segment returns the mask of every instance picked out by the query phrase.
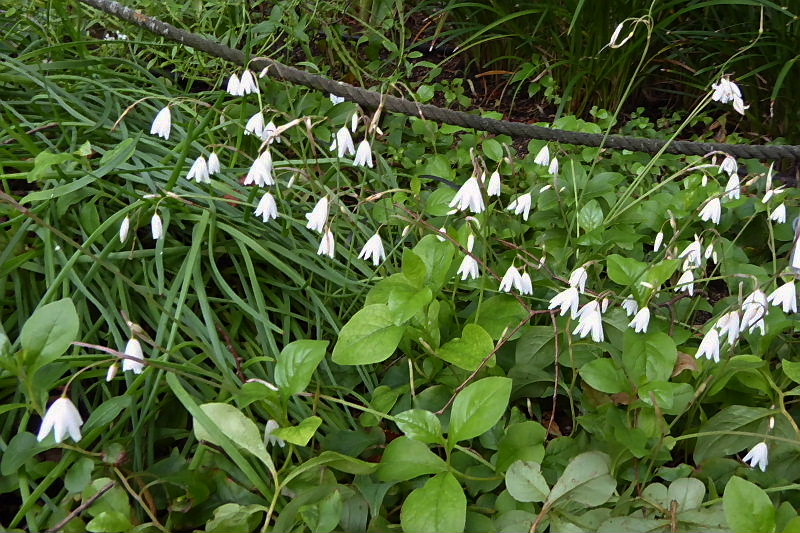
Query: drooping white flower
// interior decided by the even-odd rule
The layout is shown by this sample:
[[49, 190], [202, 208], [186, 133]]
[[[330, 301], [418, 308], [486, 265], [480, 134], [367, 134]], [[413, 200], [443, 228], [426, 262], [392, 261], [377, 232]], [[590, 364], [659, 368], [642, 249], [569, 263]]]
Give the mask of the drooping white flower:
[[706, 357], [706, 358], [715, 362], [719, 362], [720, 358], [720, 338], [716, 327], [711, 327], [702, 340], [698, 349], [695, 355], [696, 358]]
[[791, 257], [791, 262], [790, 260], [791, 267], [797, 270], [800, 270], [800, 237], [796, 237]]
[[560, 316], [564, 316], [569, 310], [571, 318], [576, 318], [580, 299], [580, 294], [577, 288], [571, 286], [554, 296], [549, 303], [548, 309], [560, 308]]
[[371, 146], [369, 142], [364, 138], [359, 144], [356, 150], [355, 157], [353, 162], [354, 166], [366, 166], [373, 169], [373, 163]]
[[646, 333], [649, 325], [650, 317], [650, 312], [648, 307], [644, 307], [639, 310], [631, 321], [628, 326], [634, 328], [636, 333]]
[[234, 96], [240, 96], [243, 94], [242, 92], [240, 79], [236, 73], [233, 73], [230, 77], [227, 84], [227, 92]]
[[715, 224], [719, 224], [721, 216], [721, 202], [719, 198], [715, 197], [706, 202], [706, 203], [699, 213], [701, 220], [705, 221], [709, 221]]
[[336, 105], [345, 101], [345, 98], [343, 97], [338, 96], [331, 93], [330, 95], [329, 93], [329, 98], [332, 104]]
[[511, 265], [506, 272], [501, 280], [499, 291], [510, 293], [513, 287], [521, 291], [522, 283], [522, 278], [520, 273], [514, 265]]
[[685, 270], [679, 279], [674, 290], [677, 292], [683, 291], [687, 292], [691, 296], [693, 295], [694, 285], [694, 275], [692, 270]]
[[745, 110], [749, 107], [744, 105], [743, 99], [739, 87], [727, 78], [721, 78], [718, 84], [712, 84], [713, 93], [712, 96], [712, 100], [725, 104], [731, 102], [735, 111], [736, 111], [743, 115]]
[[487, 187], [487, 194], [490, 196], [500, 196], [502, 188], [500, 173], [496, 170], [491, 174]]
[[354, 112], [351, 116], [351, 123], [350, 128], [352, 133], [356, 132], [358, 128], [359, 118], [358, 112]]
[[209, 156], [207, 165], [208, 171], [209, 176], [219, 173], [221, 171], [221, 167], [219, 159], [215, 152], [211, 152], [210, 156]]
[[245, 69], [240, 78], [240, 90], [242, 95], [253, 93], [260, 93], [258, 83], [255, 77], [249, 69]]
[[720, 338], [727, 337], [727, 341], [729, 345], [733, 345], [738, 338], [741, 330], [739, 312], [738, 310], [733, 310], [721, 316], [714, 326], [720, 333]]
[[550, 162], [550, 154], [548, 145], [544, 145], [537, 154], [534, 160], [534, 163], [541, 166], [549, 166]]
[[759, 467], [763, 473], [765, 472], [768, 465], [768, 448], [766, 442], [762, 441], [754, 446], [743, 458], [743, 462], [748, 463], [751, 468]]
[[699, 237], [695, 234], [695, 240], [686, 247], [677, 257], [684, 259], [683, 270], [694, 268], [701, 266], [703, 250], [702, 242]]
[[725, 158], [720, 165], [719, 170], [726, 172], [730, 176], [737, 175], [738, 169], [738, 165], [736, 160], [733, 156], [726, 154]]
[[130, 225], [130, 219], [127, 215], [123, 220], [120, 226], [119, 233], [119, 239], [122, 244], [126, 241], [129, 231]]
[[581, 266], [573, 271], [570, 275], [568, 282], [570, 286], [578, 288], [581, 293], [585, 293], [585, 288], [588, 277], [588, 274], [584, 266]]
[[630, 295], [625, 298], [621, 305], [626, 312], [626, 316], [635, 316], [639, 309], [637, 301], [633, 298], [634, 297]]
[[37, 441], [41, 442], [53, 430], [56, 443], [61, 443], [67, 434], [76, 442], [80, 441], [82, 437], [80, 430], [83, 421], [78, 410], [71, 400], [62, 396], [53, 402], [47, 410], [43, 418], [37, 437]]
[[245, 185], [254, 184], [261, 187], [274, 184], [275, 182], [272, 174], [273, 168], [273, 160], [268, 148], [254, 160], [243, 183]]
[[276, 421], [272, 419], [269, 419], [265, 426], [264, 441], [266, 446], [278, 444], [281, 448], [285, 447], [285, 441], [273, 434], [280, 427]]
[[169, 107], [163, 107], [157, 114], [152, 124], [150, 132], [151, 134], [162, 137], [165, 140], [169, 138], [171, 127], [171, 113]]
[[749, 105], [744, 105], [744, 103], [742, 99], [741, 98], [737, 98], [733, 100], [733, 106], [734, 110], [743, 115], [745, 114], [745, 110], [749, 108]]
[[211, 183], [207, 161], [202, 155], [199, 155], [192, 165], [186, 177], [190, 182], [193, 178], [199, 183]]
[[160, 215], [156, 212], [151, 219], [151, 230], [153, 239], [156, 240], [163, 238], [163, 224]]
[[358, 258], [366, 260], [372, 260], [374, 266], [378, 266], [386, 257], [384, 247], [380, 235], [376, 232], [365, 244], [358, 256]]
[[140, 343], [136, 338], [132, 338], [127, 342], [124, 353], [127, 357], [123, 359], [122, 366], [123, 372], [130, 370], [135, 374], [141, 374], [144, 368], [144, 357], [142, 348]]
[[741, 188], [740, 181], [739, 177], [737, 173], [733, 173], [729, 178], [725, 190], [725, 195], [728, 199], [735, 200], [740, 198]]
[[456, 274], [460, 275], [462, 280], [475, 279], [480, 278], [480, 273], [479, 264], [471, 255], [467, 254], [464, 257]]
[[774, 209], [770, 215], [771, 220], [777, 223], [786, 223], [787, 213], [785, 203], [781, 203], [779, 206]]
[[658, 252], [659, 248], [660, 249], [664, 239], [664, 235], [663, 232], [658, 232], [654, 240], [653, 249], [654, 252]]
[[279, 143], [281, 143], [280, 133], [273, 121], [269, 121], [264, 127], [260, 135], [261, 139], [269, 144], [271, 144], [276, 141]]
[[276, 202], [272, 194], [267, 191], [262, 197], [257, 206], [254, 212], [255, 216], [261, 216], [263, 222], [267, 222], [272, 219], [277, 219], [279, 215]]
[[794, 280], [782, 284], [782, 286], [776, 289], [767, 296], [767, 301], [775, 306], [783, 307], [782, 308], [785, 314], [797, 312], [797, 298]]
[[308, 221], [306, 228], [322, 233], [324, 230], [327, 223], [329, 208], [329, 203], [327, 197], [322, 197], [316, 204], [311, 213], [305, 215]]
[[106, 382], [110, 382], [115, 378], [117, 374], [119, 369], [119, 365], [116, 363], [112, 363], [109, 367], [107, 371], [106, 380]]
[[519, 290], [522, 295], [529, 295], [533, 294], [532, 280], [527, 272], [522, 272], [520, 280], [520, 285]]
[[333, 234], [330, 229], [325, 232], [322, 238], [317, 252], [320, 255], [325, 255], [331, 258], [334, 258], [335, 252], [335, 242]]
[[480, 213], [485, 210], [485, 206], [479, 184], [476, 177], [472, 176], [463, 184], [449, 204], [450, 208], [454, 207], [461, 212], [469, 208], [473, 213]]
[[329, 149], [332, 151], [336, 149], [338, 157], [343, 157], [347, 155], [355, 155], [355, 147], [350, 132], [346, 127], [343, 127], [338, 130], [334, 139]]
[[602, 316], [600, 304], [597, 300], [592, 300], [583, 306], [577, 313], [578, 324], [572, 334], [577, 334], [580, 338], [584, 338], [590, 334], [593, 342], [601, 342], [605, 339], [602, 326]]
[[264, 131], [265, 126], [264, 117], [263, 113], [259, 111], [250, 117], [247, 122], [245, 126], [245, 134], [249, 135], [253, 135], [261, 137]]
[[557, 158], [553, 157], [548, 167], [548, 173], [554, 176], [558, 174], [559, 170], [559, 163]]
[[507, 210], [513, 210], [515, 214], [521, 214], [524, 221], [528, 220], [532, 202], [532, 197], [530, 192], [528, 192], [519, 196], [508, 205]]
[[761, 334], [765, 335], [765, 318], [768, 312], [768, 304], [766, 295], [759, 289], [756, 290], [745, 298], [742, 308], [741, 330], [747, 329], [751, 334], [757, 328], [761, 330]]
[[781, 186], [774, 188], [770, 188], [768, 187], [763, 198], [762, 199], [762, 203], [767, 204], [773, 197], [777, 197], [785, 192], [785, 186], [781, 185]]

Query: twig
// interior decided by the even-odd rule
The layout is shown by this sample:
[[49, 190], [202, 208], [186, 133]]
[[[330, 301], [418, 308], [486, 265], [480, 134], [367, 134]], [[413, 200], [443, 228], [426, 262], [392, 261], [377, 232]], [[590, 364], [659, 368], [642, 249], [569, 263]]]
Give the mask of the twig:
[[69, 522], [76, 518], [96, 502], [108, 492], [116, 486], [116, 482], [112, 481], [101, 489], [94, 495], [85, 502], [77, 507], [65, 518], [55, 526], [53, 528], [46, 530], [46, 533], [57, 533], [63, 530], [67, 526]]

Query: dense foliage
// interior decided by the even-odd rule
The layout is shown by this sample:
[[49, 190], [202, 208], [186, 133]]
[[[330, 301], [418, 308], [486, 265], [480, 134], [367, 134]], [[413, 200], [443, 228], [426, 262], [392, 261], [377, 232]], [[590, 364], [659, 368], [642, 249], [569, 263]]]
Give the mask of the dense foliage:
[[[800, 528], [797, 406], [800, 372], [797, 353], [795, 276], [800, 272], [795, 181], [782, 167], [712, 153], [704, 157], [658, 156], [511, 139], [401, 115], [366, 112], [352, 102], [285, 84], [161, 40], [77, 3], [30, 3], [0, 13], [0, 288], [0, 527], [7, 530], [124, 531], [794, 531]], [[336, 4], [138, 3], [150, 13], [261, 55], [265, 54], [395, 93], [468, 109], [473, 103], [464, 79], [433, 79], [444, 69], [405, 44], [406, 13], [378, 2], [346, 9]], [[593, 106], [590, 122], [569, 114], [552, 121], [553, 128], [665, 138], [710, 137], [763, 95], [738, 97], [727, 63], [694, 78], [697, 105], [654, 121], [641, 110], [625, 114]], [[587, 52], [631, 60], [626, 45]], [[354, 47], [344, 24], [362, 23], [366, 35]], [[558, 105], [567, 95], [551, 84], [542, 105]], [[621, 99], [632, 91], [642, 64], [630, 71]]]

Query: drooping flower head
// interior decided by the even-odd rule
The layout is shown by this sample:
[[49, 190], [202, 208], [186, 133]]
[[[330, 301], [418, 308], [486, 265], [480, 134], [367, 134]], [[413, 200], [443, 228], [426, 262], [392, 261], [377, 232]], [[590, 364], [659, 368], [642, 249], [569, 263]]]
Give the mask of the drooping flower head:
[[42, 420], [41, 426], [37, 436], [37, 441], [41, 442], [53, 430], [56, 443], [61, 443], [68, 434], [77, 443], [82, 438], [80, 428], [83, 422], [79, 412], [71, 400], [62, 396], [53, 402], [46, 412]]

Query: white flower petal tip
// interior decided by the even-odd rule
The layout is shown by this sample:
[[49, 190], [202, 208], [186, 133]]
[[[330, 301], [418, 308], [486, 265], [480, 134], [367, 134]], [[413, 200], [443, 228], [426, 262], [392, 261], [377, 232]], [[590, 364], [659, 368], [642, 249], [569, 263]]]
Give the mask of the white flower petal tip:
[[552, 298], [549, 303], [548, 309], [555, 309], [557, 306], [560, 310], [560, 316], [565, 316], [569, 312], [572, 319], [577, 317], [580, 295], [579, 290], [575, 287], [569, 287]]
[[333, 234], [329, 229], [323, 236], [318, 249], [317, 254], [334, 258], [335, 254], [335, 242]]
[[329, 149], [332, 151], [336, 150], [339, 158], [355, 155], [356, 152], [350, 131], [347, 127], [343, 127], [338, 130], [334, 139]]
[[604, 339], [604, 334], [602, 326], [602, 315], [600, 302], [593, 300], [584, 305], [577, 313], [578, 323], [577, 327], [573, 330], [573, 334], [577, 334], [580, 338], [584, 338], [590, 335], [594, 342], [602, 342]]
[[151, 219], [151, 230], [152, 236], [154, 240], [160, 240], [163, 236], [163, 223], [161, 218], [159, 214], [155, 213]]
[[194, 162], [186, 176], [187, 180], [191, 181], [193, 179], [199, 183], [211, 183], [209, 168], [205, 159], [201, 154]]
[[797, 312], [797, 298], [795, 285], [794, 281], [790, 281], [775, 290], [767, 296], [767, 301], [775, 306], [782, 307], [783, 311], [788, 314]]
[[269, 148], [263, 152], [255, 159], [248, 172], [243, 183], [245, 185], [253, 184], [261, 187], [275, 184], [273, 173], [273, 160]]
[[124, 243], [127, 239], [130, 227], [130, 219], [127, 215], [123, 220], [120, 226], [119, 233], [119, 239], [121, 243]]
[[727, 173], [730, 177], [737, 175], [738, 169], [738, 165], [736, 159], [730, 155], [726, 155], [724, 161], [720, 164], [719, 171]]
[[230, 94], [234, 96], [240, 96], [243, 94], [242, 92], [240, 79], [236, 73], [233, 73], [230, 77], [227, 84], [226, 91]]
[[531, 193], [526, 193], [521, 195], [511, 202], [506, 210], [513, 210], [515, 214], [521, 214], [524, 221], [528, 221], [531, 207], [532, 203], [532, 198]]
[[373, 169], [373, 164], [372, 151], [370, 143], [365, 139], [360, 142], [356, 150], [355, 157], [353, 162], [354, 166], [365, 166]]
[[113, 363], [113, 364], [109, 366], [106, 377], [106, 382], [110, 382], [115, 378], [117, 374], [120, 366], [115, 363]]
[[627, 316], [631, 317], [637, 314], [639, 309], [637, 301], [631, 296], [629, 296], [622, 302], [621, 306], [626, 312]]
[[378, 266], [385, 260], [386, 256], [385, 250], [379, 233], [375, 233], [365, 244], [357, 257], [366, 261], [372, 260], [374, 266]]
[[720, 359], [720, 337], [715, 325], [710, 329], [703, 338], [695, 355], [697, 359], [704, 357], [718, 363]]
[[122, 366], [123, 372], [130, 370], [135, 374], [141, 374], [144, 369], [144, 354], [140, 343], [137, 339], [133, 338], [127, 342], [124, 353], [127, 357], [123, 359]]
[[209, 176], [219, 173], [221, 171], [221, 167], [219, 159], [216, 153], [212, 152], [208, 159], [207, 167]]
[[270, 220], [277, 219], [279, 215], [276, 202], [272, 194], [267, 191], [262, 197], [257, 206], [254, 212], [255, 216], [261, 216], [264, 223], [268, 222]]
[[522, 286], [522, 277], [517, 268], [512, 265], [507, 270], [502, 279], [498, 290], [501, 292], [505, 292], [510, 293], [513, 288], [517, 288], [519, 291]]
[[327, 197], [322, 197], [317, 203], [313, 209], [312, 212], [305, 215], [308, 221], [306, 227], [320, 233], [324, 231], [327, 222], [329, 211], [329, 202]]
[[491, 175], [487, 187], [487, 194], [490, 196], [500, 196], [502, 189], [501, 177], [498, 171], [494, 171]]
[[258, 112], [249, 118], [245, 126], [245, 134], [249, 135], [262, 136], [265, 126], [264, 118], [263, 113]]
[[541, 166], [549, 166], [551, 161], [550, 158], [550, 154], [548, 145], [544, 145], [539, 151], [535, 157], [534, 163]]
[[725, 192], [725, 197], [732, 200], [736, 200], [740, 198], [741, 192], [741, 187], [740, 180], [738, 174], [734, 172], [730, 177], [726, 185]]
[[774, 209], [770, 215], [771, 220], [777, 223], [785, 223], [787, 218], [787, 213], [785, 204], [781, 203], [779, 206]]
[[694, 293], [694, 273], [690, 270], [686, 270], [680, 277], [678, 281], [674, 290], [677, 292], [683, 291], [687, 292], [692, 297]]
[[257, 80], [253, 73], [249, 69], [245, 69], [240, 78], [240, 89], [241, 95], [245, 95], [253, 93], [260, 93], [260, 92]]
[[532, 295], [533, 291], [532, 280], [527, 272], [523, 272], [521, 276], [520, 286], [519, 290], [521, 295]]
[[748, 463], [751, 468], [758, 467], [762, 472], [766, 471], [768, 464], [768, 447], [766, 443], [762, 441], [754, 446], [743, 458], [743, 462]]
[[285, 447], [286, 442], [282, 439], [272, 434], [281, 427], [278, 424], [275, 420], [270, 419], [266, 424], [265, 429], [264, 437], [264, 441], [267, 446], [276, 444], [281, 448]]
[[582, 293], [584, 293], [587, 280], [588, 280], [588, 274], [585, 267], [581, 266], [573, 271], [570, 275], [568, 282], [569, 285], [578, 289]]
[[715, 327], [719, 332], [719, 338], [727, 337], [727, 341], [729, 345], [734, 345], [742, 329], [740, 321], [739, 311], [734, 310], [725, 314], [716, 322]]
[[653, 250], [654, 252], [658, 252], [662, 245], [663, 244], [664, 236], [663, 232], [658, 232], [654, 240], [653, 246]]
[[742, 307], [742, 315], [740, 327], [742, 331], [746, 329], [752, 334], [756, 328], [760, 330], [763, 336], [766, 332], [765, 319], [769, 311], [767, 297], [762, 291], [757, 289], [745, 298]]
[[649, 325], [650, 317], [650, 310], [646, 307], [642, 307], [635, 315], [633, 319], [628, 325], [629, 327], [633, 328], [636, 333], [646, 333], [648, 329]]
[[465, 281], [471, 279], [478, 279], [480, 276], [480, 270], [479, 263], [470, 255], [465, 255], [456, 274], [460, 275], [462, 280]]
[[721, 216], [721, 202], [719, 198], [712, 198], [704, 205], [699, 214], [702, 221], [709, 221], [716, 225], [719, 224]]
[[163, 107], [157, 114], [152, 124], [150, 132], [152, 134], [161, 137], [165, 140], [169, 138], [171, 127], [171, 113], [169, 107]]
[[449, 207], [454, 208], [458, 211], [464, 211], [468, 209], [475, 213], [480, 213], [485, 210], [485, 206], [481, 190], [477, 178], [472, 176], [463, 184], [449, 204]]
[[75, 442], [79, 442], [82, 438], [80, 429], [83, 423], [83, 421], [78, 410], [71, 400], [65, 397], [60, 397], [52, 403], [46, 412], [42, 420], [41, 426], [37, 436], [37, 441], [42, 442], [51, 431], [53, 431], [56, 443], [61, 443], [67, 435]]

